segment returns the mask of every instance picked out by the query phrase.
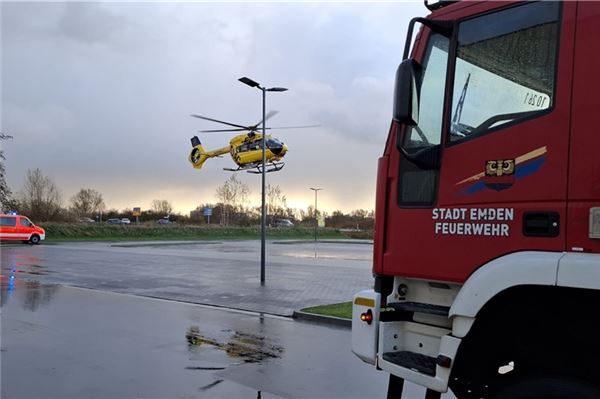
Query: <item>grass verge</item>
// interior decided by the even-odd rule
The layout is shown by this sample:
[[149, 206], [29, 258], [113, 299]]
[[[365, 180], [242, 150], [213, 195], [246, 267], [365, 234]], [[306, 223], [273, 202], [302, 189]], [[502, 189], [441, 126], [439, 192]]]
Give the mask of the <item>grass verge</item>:
[[[45, 223], [41, 225], [46, 231], [46, 240], [50, 242], [55, 241], [122, 241], [126, 240], [137, 241], [160, 240], [212, 240], [235, 239], [260, 239], [261, 233], [260, 227], [239, 227], [174, 225], [158, 226], [153, 224], [149, 225], [108, 225], [100, 223], [81, 224], [55, 223]], [[310, 240], [314, 238], [314, 230], [310, 228], [296, 227], [292, 228], [267, 228], [267, 239], [287, 239]], [[350, 237], [335, 229], [319, 229], [318, 235], [320, 239], [346, 239]]]
[[317, 306], [301, 309], [302, 312], [320, 315], [326, 316], [330, 316], [348, 319], [352, 319], [352, 301], [326, 305]]

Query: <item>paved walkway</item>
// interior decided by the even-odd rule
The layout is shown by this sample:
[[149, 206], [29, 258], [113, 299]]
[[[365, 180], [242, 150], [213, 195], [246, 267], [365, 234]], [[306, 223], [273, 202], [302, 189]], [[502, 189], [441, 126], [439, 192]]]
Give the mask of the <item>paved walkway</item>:
[[267, 242], [266, 285], [260, 285], [260, 241], [221, 241], [217, 242], [123, 243], [109, 243], [103, 242], [6, 246], [1, 250], [2, 274], [14, 273], [18, 279], [60, 284], [231, 308], [289, 316], [296, 310], [311, 306], [349, 301], [356, 292], [372, 287], [373, 282], [371, 272], [372, 244], [363, 242], [307, 242], [287, 241]]

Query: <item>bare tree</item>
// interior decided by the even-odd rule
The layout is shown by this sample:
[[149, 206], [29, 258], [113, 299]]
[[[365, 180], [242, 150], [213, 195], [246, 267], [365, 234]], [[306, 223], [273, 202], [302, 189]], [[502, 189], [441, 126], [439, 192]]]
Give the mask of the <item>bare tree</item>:
[[285, 195], [283, 195], [281, 188], [277, 185], [272, 186], [271, 184], [267, 184], [266, 188], [267, 206], [267, 213], [271, 215], [285, 215], [287, 207], [287, 199]]
[[230, 212], [238, 212], [243, 211], [243, 208], [247, 201], [250, 194], [250, 189], [246, 184], [237, 179], [236, 175], [232, 174], [229, 179], [226, 180], [223, 185], [217, 188], [216, 193], [217, 197], [223, 205], [223, 216], [221, 220], [223, 224], [229, 224], [229, 218]]
[[297, 220], [298, 219], [302, 221], [303, 221], [309, 217], [310, 216], [310, 212], [308, 217], [306, 213], [303, 209], [296, 209], [297, 216]]
[[156, 200], [156, 199], [152, 201], [152, 210], [154, 213], [161, 214], [167, 216], [171, 214], [173, 208], [172, 207], [171, 203], [167, 200]]
[[[2, 150], [0, 146], [0, 211], [7, 210], [12, 202], [12, 193], [8, 186], [5, 176], [5, 167], [4, 163], [5, 159], [3, 148]], [[12, 139], [12, 136], [0, 133], [0, 140], [5, 140]]]
[[369, 213], [369, 211], [364, 209], [356, 209], [358, 210], [354, 210], [351, 212], [351, 216], [357, 218], [366, 218]]
[[92, 216], [105, 209], [105, 205], [101, 194], [92, 188], [84, 189], [83, 188], [70, 199], [72, 212], [79, 217]]
[[45, 221], [49, 221], [55, 219], [60, 215], [61, 207], [61, 195], [54, 181], [49, 177], [44, 176], [39, 168], [27, 171], [24, 185], [20, 193], [20, 201], [21, 211], [25, 213], [34, 220]]

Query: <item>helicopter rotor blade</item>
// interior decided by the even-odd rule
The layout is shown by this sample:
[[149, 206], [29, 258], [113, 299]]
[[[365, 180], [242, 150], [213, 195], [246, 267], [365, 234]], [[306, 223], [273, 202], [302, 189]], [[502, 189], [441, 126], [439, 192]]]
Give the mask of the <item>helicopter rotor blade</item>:
[[204, 133], [223, 132], [231, 132], [244, 131], [248, 131], [248, 129], [246, 128], [240, 128], [236, 129], [220, 129], [204, 130], [200, 130], [198, 131]]
[[270, 127], [266, 128], [267, 130], [270, 129], [288, 129], [307, 128], [311, 128], [320, 127], [320, 125], [305, 125], [301, 126], [293, 126], [275, 127]]
[[272, 117], [276, 115], [279, 111], [273, 110], [267, 113], [264, 120], [259, 121], [257, 124], [250, 126], [249, 125], [249, 130], [254, 131], [256, 131], [258, 127], [259, 126], [264, 122], [265, 122]]
[[251, 127], [245, 126], [240, 125], [227, 122], [211, 118], [198, 115], [195, 114], [191, 114], [192, 117], [200, 118], [201, 119], [210, 121], [227, 125], [239, 128], [243, 128], [245, 130], [250, 130]]
[[[262, 128], [257, 128], [253, 130], [245, 129], [235, 129], [213, 130], [201, 130], [198, 132], [226, 132], [243, 131], [245, 130], [250, 132], [248, 133], [256, 132], [261, 133], [259, 132], [262, 131]], [[320, 125], [304, 125], [302, 126], [294, 126], [272, 127], [266, 127], [265, 130], [280, 129], [290, 129], [307, 128], [311, 128], [320, 127]]]

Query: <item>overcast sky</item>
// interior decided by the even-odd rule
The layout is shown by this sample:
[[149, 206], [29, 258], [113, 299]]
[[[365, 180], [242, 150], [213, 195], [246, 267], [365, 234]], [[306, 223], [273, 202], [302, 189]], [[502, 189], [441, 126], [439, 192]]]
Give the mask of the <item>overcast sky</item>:
[[[200, 129], [220, 129], [220, 125], [188, 116], [195, 113], [244, 125], [258, 123], [262, 113], [260, 92], [236, 81], [245, 75], [267, 86], [285, 86], [289, 92], [267, 94], [267, 109], [280, 111], [269, 122], [271, 126], [318, 124], [320, 128], [274, 131], [274, 135], [289, 146], [283, 171], [266, 175], [269, 183], [279, 185], [292, 207], [306, 208], [315, 198], [309, 187], [324, 187], [319, 194], [319, 208], [329, 210], [373, 209], [377, 158], [381, 155], [390, 123], [394, 75], [402, 53], [408, 20], [428, 13], [421, 1], [396, 3], [46, 3], [1, 2], [2, 61], [2, 131], [15, 137], [4, 143], [8, 183], [14, 192], [21, 188], [27, 169], [40, 168], [61, 190], [65, 202], [81, 188], [93, 188], [101, 192], [109, 208], [123, 209], [138, 206], [148, 210], [153, 199], [168, 199], [177, 211], [186, 213], [200, 204], [215, 202], [215, 191], [231, 174], [222, 168], [235, 166], [229, 156], [208, 160], [202, 170], [194, 170], [187, 160], [191, 138]], [[237, 176], [251, 188], [254, 205], [260, 202], [260, 176], [238, 171]], [[199, 136], [207, 149], [226, 145], [232, 135], [211, 133]]]

